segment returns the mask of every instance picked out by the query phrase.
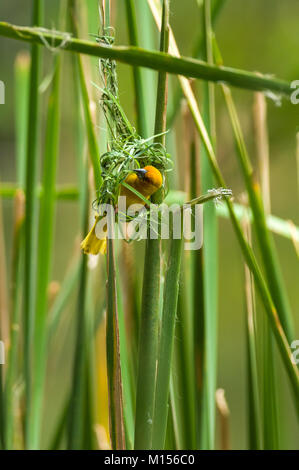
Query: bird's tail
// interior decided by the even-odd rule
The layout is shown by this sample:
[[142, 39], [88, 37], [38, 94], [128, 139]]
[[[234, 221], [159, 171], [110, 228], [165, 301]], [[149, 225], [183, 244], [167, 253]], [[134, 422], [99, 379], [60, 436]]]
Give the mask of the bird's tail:
[[80, 245], [85, 254], [90, 254], [97, 255], [98, 253], [105, 254], [106, 254], [107, 242], [107, 241], [106, 237], [102, 238], [99, 239], [96, 235], [96, 226], [98, 222], [99, 218], [97, 216], [94, 224], [92, 228]]

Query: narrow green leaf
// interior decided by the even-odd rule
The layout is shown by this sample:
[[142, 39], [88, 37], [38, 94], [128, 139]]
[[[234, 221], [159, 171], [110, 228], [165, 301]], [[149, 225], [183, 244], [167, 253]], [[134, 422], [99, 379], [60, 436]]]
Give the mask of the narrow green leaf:
[[[135, 94], [137, 114], [137, 128], [138, 134], [144, 137], [149, 137], [149, 129], [146, 108], [145, 109], [144, 87], [142, 77], [142, 70], [138, 67], [133, 67], [133, 73], [135, 90]], [[139, 46], [138, 36], [138, 32], [136, 14], [136, 9], [134, 0], [125, 0], [127, 15], [128, 32], [131, 45], [135, 46]]]
[[[180, 106], [181, 101], [183, 97], [182, 91], [180, 86], [178, 85], [173, 93], [172, 105], [170, 102], [169, 110], [167, 116], [167, 129], [171, 128]], [[195, 43], [192, 48], [192, 57], [196, 58], [200, 58], [204, 57], [205, 43], [205, 38], [204, 31], [200, 31]], [[226, 0], [217, 0], [213, 2], [211, 9], [211, 22], [214, 28], [220, 13], [226, 2]], [[203, 2], [197, 2], [202, 3]]]
[[[34, 326], [35, 294], [36, 241], [37, 237], [37, 177], [39, 130], [39, 90], [41, 63], [41, 47], [33, 43], [31, 51], [30, 85], [29, 96], [28, 118], [26, 164], [26, 181], [25, 185], [26, 191], [25, 226], [24, 295], [24, 368], [26, 392], [26, 447], [31, 448], [30, 422], [31, 408], [31, 380], [32, 376], [31, 363], [31, 350]], [[43, 0], [33, 0], [33, 26], [40, 26], [42, 22], [42, 12]]]
[[[99, 189], [102, 181], [100, 164], [99, 157], [99, 150], [97, 140], [94, 129], [94, 126], [91, 114], [90, 103], [87, 86], [84, 74], [83, 64], [82, 59], [79, 54], [76, 54], [76, 60], [79, 74], [79, 78], [85, 122], [86, 127], [89, 152], [90, 157], [93, 169], [95, 187], [96, 191]], [[78, 31], [77, 24], [75, 16], [75, 4], [72, 0], [70, 3], [70, 14], [72, 29], [75, 35], [78, 36]]]
[[[253, 251], [246, 241], [243, 234], [240, 224], [234, 210], [234, 206], [230, 200], [226, 198], [226, 203], [235, 232], [239, 243], [247, 264], [252, 272], [273, 331], [278, 345], [279, 350], [291, 383], [295, 405], [299, 416], [299, 403], [297, 399], [299, 388], [299, 373], [297, 367], [293, 364], [291, 352], [289, 344], [282, 328], [272, 299], [269, 290], [255, 258]], [[226, 184], [216, 160], [214, 150], [201, 116], [192, 90], [189, 81], [180, 76], [179, 79], [185, 96], [197, 129], [205, 146], [216, 180], [221, 187], [225, 188]], [[173, 35], [170, 42], [170, 47], [174, 54], [179, 55], [179, 53]]]
[[[126, 448], [124, 419], [122, 378], [120, 354], [120, 346], [118, 317], [116, 273], [114, 248], [115, 232], [114, 218], [108, 214], [107, 229], [107, 289], [107, 308], [106, 331], [106, 347], [107, 367], [108, 387], [109, 409], [109, 426], [111, 443], [112, 449], [119, 450], [125, 450]], [[102, 0], [102, 27], [104, 35], [108, 35], [110, 26], [110, 0]], [[107, 90], [110, 94], [110, 98], [117, 105], [117, 100], [113, 93]]]
[[55, 212], [55, 186], [59, 139], [60, 113], [59, 109], [60, 105], [60, 69], [61, 71], [60, 55], [56, 55], [55, 68], [52, 91], [49, 98], [45, 148], [45, 155], [43, 175], [43, 186], [44, 190], [41, 198], [39, 228], [38, 247], [36, 311], [34, 334], [34, 376], [32, 386], [32, 396], [31, 413], [29, 418], [30, 428], [30, 444], [31, 448], [40, 448], [41, 425], [44, 387], [44, 383], [46, 375], [46, 341], [47, 337], [46, 330], [47, 321], [48, 285], [50, 278], [53, 241], [53, 235]]
[[131, 368], [129, 363], [128, 342], [126, 335], [125, 315], [125, 311], [123, 307], [123, 296], [120, 284], [118, 265], [116, 262], [115, 268], [116, 272], [117, 294], [118, 317], [119, 325], [119, 340], [120, 360], [122, 377], [123, 399], [123, 410], [126, 441], [126, 449], [133, 449], [134, 437], [134, 421], [133, 402], [134, 404], [132, 385]]
[[[135, 439], [134, 449], [148, 449], [152, 448], [154, 407], [156, 380], [156, 368], [158, 337], [158, 329], [159, 307], [161, 276], [161, 239], [151, 239], [150, 234], [150, 228], [148, 228], [148, 236], [146, 245], [143, 282], [142, 299], [142, 312], [140, 334], [139, 340], [137, 389], [136, 402]], [[166, 115], [167, 85], [167, 78], [166, 73], [160, 71], [158, 77], [158, 81], [155, 124], [155, 142], [164, 142], [165, 137]], [[168, 0], [164, 0], [162, 12], [160, 42], [160, 51], [168, 51], [169, 33], [169, 4]], [[153, 198], [153, 202], [161, 202], [162, 192], [158, 191]]]
[[[68, 420], [68, 449], [73, 450], [79, 450], [83, 448], [84, 436], [84, 408], [86, 368], [85, 342], [86, 334], [86, 295], [87, 273], [87, 256], [82, 255], [80, 275], [80, 281], [77, 308], [77, 320], [76, 339], [74, 360], [71, 395]], [[88, 217], [86, 217], [85, 230], [87, 227]], [[86, 215], [89, 213], [86, 210]]]
[[175, 319], [177, 307], [179, 284], [180, 268], [182, 245], [182, 237], [179, 239], [171, 239], [168, 261], [168, 265], [166, 269], [166, 276], [164, 290], [164, 294], [163, 309], [160, 332], [158, 360], [155, 398], [155, 402], [152, 447], [155, 449], [163, 449], [165, 442], [168, 411], [168, 405], [170, 381], [175, 325]]
[[[87, 305], [88, 287], [88, 275], [87, 256], [80, 254], [79, 281], [79, 288], [77, 305], [76, 310], [76, 334], [74, 360], [73, 366], [71, 391], [68, 410], [67, 423], [67, 448], [73, 450], [83, 449], [85, 442], [86, 405], [87, 356], [85, 344], [87, 335], [88, 313]], [[77, 157], [77, 169], [79, 188], [80, 222], [80, 230], [82, 239], [88, 229], [89, 219], [89, 201], [88, 178], [88, 168], [86, 156], [83, 150], [82, 127], [80, 108], [81, 103], [85, 110], [89, 108], [89, 101], [82, 88], [82, 78], [78, 66], [78, 60], [76, 56], [73, 63], [75, 82], [74, 94], [76, 117]], [[70, 16], [74, 26], [75, 23], [74, 2], [69, 2]]]
[[10, 336], [10, 347], [8, 352], [6, 378], [5, 385], [5, 427], [3, 428], [5, 433], [5, 448], [9, 450], [14, 448], [14, 437], [15, 409], [14, 404], [15, 396], [13, 390], [17, 376], [18, 370], [18, 351], [20, 331], [20, 313], [22, 286], [22, 269], [24, 234], [24, 208], [25, 200], [23, 190], [19, 190], [16, 194], [15, 199], [15, 219], [13, 245], [12, 271], [11, 288], [11, 307]]
[[[261, 374], [263, 414], [264, 448], [276, 450], [280, 448], [279, 437], [279, 401], [276, 377], [277, 367], [276, 362], [274, 338], [267, 318], [262, 318], [258, 325], [259, 338], [262, 348], [262, 357], [259, 358], [259, 367], [261, 370]], [[255, 102], [254, 107], [254, 122], [256, 141], [256, 150], [258, 161], [260, 182], [261, 186], [261, 199], [265, 215], [271, 211], [270, 178], [270, 159], [269, 152], [268, 133], [266, 117], [266, 98], [260, 93], [255, 93], [254, 98]]]
[[257, 237], [259, 244], [270, 291], [278, 313], [282, 325], [289, 342], [293, 339], [294, 335], [293, 330], [293, 322], [289, 304], [279, 264], [274, 242], [267, 228], [265, 213], [259, 191], [259, 186], [254, 180], [253, 170], [251, 164], [247, 151], [240, 124], [230, 90], [226, 85], [221, 85], [230, 117], [235, 137], [239, 160], [247, 190], [254, 219], [254, 223]]
[[[11, 288], [11, 310], [10, 335], [10, 348], [8, 353], [6, 379], [5, 384], [5, 429], [5, 449], [13, 449], [14, 445], [14, 419], [15, 417], [13, 389], [17, 375], [18, 369], [18, 352], [20, 329], [20, 303], [22, 292], [23, 268], [22, 264], [24, 247], [24, 208], [25, 200], [23, 192], [16, 188], [13, 196], [15, 199], [15, 222], [13, 244], [12, 273]], [[15, 88], [16, 106], [16, 147], [17, 175], [18, 187], [24, 188], [25, 184], [26, 150], [27, 131], [28, 121], [28, 102], [30, 63], [30, 57], [28, 53], [23, 51], [17, 57], [15, 63], [15, 80], [16, 84]]]
[[[139, 42], [138, 46], [145, 48], [149, 50], [154, 50], [156, 46], [155, 35], [155, 31], [151, 13], [146, 0], [139, 0], [141, 1], [135, 2], [137, 15], [137, 23], [139, 35]], [[147, 131], [148, 132], [147, 137], [152, 134], [152, 124], [150, 117], [154, 115], [155, 111], [156, 85], [157, 74], [152, 70], [142, 67], [141, 72], [142, 80], [144, 89], [146, 92], [144, 96], [146, 116], [148, 128]]]
[[[215, 421], [216, 407], [215, 402], [217, 367], [217, 348], [218, 284], [218, 242], [216, 209], [214, 203], [208, 203], [204, 209], [204, 222], [203, 231], [204, 243], [202, 248], [203, 263], [202, 261], [203, 273], [203, 311], [204, 315], [203, 322], [204, 333], [203, 346], [203, 381], [201, 415], [200, 443], [200, 448], [207, 449], [213, 449], [215, 445]], [[204, 83], [203, 110], [203, 120], [213, 146], [215, 148], [215, 120], [214, 89], [213, 84]], [[203, 12], [205, 37], [204, 58], [209, 64], [213, 63], [211, 19], [210, 4], [210, 0], [204, 0], [203, 7]], [[203, 193], [214, 187], [215, 183], [213, 173], [206, 149], [203, 144], [201, 155], [201, 186]]]
[[[247, 358], [247, 395], [248, 399], [247, 408], [248, 433], [249, 443], [249, 449], [254, 450], [258, 450], [262, 449], [261, 432], [261, 420], [260, 395], [257, 353], [256, 349], [257, 345], [256, 337], [257, 333], [255, 291], [253, 277], [247, 265], [245, 263], [245, 288], [246, 310], [246, 336]], [[248, 214], [244, 213], [244, 218], [242, 222], [244, 233], [249, 244], [251, 243], [251, 228], [249, 222]]]
[[107, 321], [106, 332], [107, 364], [109, 399], [110, 433], [112, 449], [117, 450], [123, 450], [126, 448], [125, 439], [123, 413], [122, 382], [120, 358], [119, 332], [118, 321], [115, 262], [113, 239], [108, 237], [107, 248]]
[[78, 280], [80, 271], [81, 263], [81, 259], [79, 258], [72, 263], [65, 276], [62, 284], [52, 306], [51, 307], [48, 316], [48, 328], [47, 326], [48, 341], [50, 342], [54, 335], [57, 329], [59, 323], [60, 317], [68, 302], [70, 297], [74, 290]]
[[15, 62], [15, 88], [16, 110], [15, 117], [16, 115], [16, 121], [15, 125], [16, 129], [16, 149], [17, 171], [17, 180], [20, 187], [24, 188], [25, 184], [25, 174], [26, 158], [27, 138], [28, 114], [28, 102], [30, 63], [30, 55], [24, 51], [19, 53]]

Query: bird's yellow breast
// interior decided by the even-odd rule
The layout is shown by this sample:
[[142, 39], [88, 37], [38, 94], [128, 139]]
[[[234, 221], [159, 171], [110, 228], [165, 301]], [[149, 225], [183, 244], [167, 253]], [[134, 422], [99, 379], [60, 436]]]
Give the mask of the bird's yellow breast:
[[[137, 174], [133, 172], [128, 175], [125, 182], [148, 199], [162, 186], [163, 180], [162, 176], [159, 170], [152, 166], [147, 166], [143, 169], [147, 171], [142, 179]], [[120, 195], [126, 197], [126, 204], [127, 208], [133, 204], [145, 204], [144, 200], [143, 200], [127, 188], [122, 186], [120, 191]]]

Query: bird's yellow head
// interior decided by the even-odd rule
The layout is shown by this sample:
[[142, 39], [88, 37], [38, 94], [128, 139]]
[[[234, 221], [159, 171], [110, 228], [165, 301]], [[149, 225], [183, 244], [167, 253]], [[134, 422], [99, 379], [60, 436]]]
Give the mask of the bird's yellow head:
[[145, 191], [152, 194], [156, 191], [162, 186], [163, 182], [163, 178], [161, 173], [158, 169], [151, 165], [148, 165], [141, 169], [138, 169], [134, 170], [145, 189], [147, 186], [148, 190], [149, 191]]

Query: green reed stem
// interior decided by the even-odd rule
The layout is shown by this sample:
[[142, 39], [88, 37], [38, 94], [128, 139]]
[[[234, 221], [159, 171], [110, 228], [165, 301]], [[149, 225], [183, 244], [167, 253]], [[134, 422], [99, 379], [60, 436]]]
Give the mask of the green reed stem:
[[179, 239], [171, 239], [170, 244], [170, 248], [164, 290], [164, 294], [163, 309], [160, 332], [156, 387], [155, 398], [155, 403], [152, 447], [155, 449], [163, 449], [165, 444], [168, 410], [168, 404], [170, 381], [175, 325], [175, 319], [177, 307], [179, 284], [180, 269], [182, 246], [182, 237]]
[[[258, 324], [259, 338], [262, 349], [262, 353], [258, 363], [261, 374], [262, 403], [263, 427], [264, 440], [263, 441], [263, 448], [276, 450], [280, 448], [280, 407], [277, 384], [276, 346], [275, 348], [273, 333], [269, 324], [269, 319], [264, 316]], [[259, 174], [261, 189], [261, 202], [265, 216], [271, 211], [270, 176], [269, 170], [270, 166], [270, 162], [267, 125], [266, 118], [266, 98], [260, 93], [254, 93], [255, 102], [254, 123], [256, 138], [256, 151], [258, 160]]]
[[[245, 240], [240, 224], [234, 210], [234, 206], [230, 200], [226, 198], [226, 203], [235, 232], [247, 264], [252, 272], [268, 317], [276, 339], [281, 356], [288, 374], [294, 395], [295, 404], [297, 408], [298, 415], [299, 417], [299, 403], [297, 399], [299, 388], [299, 373], [297, 367], [292, 362], [292, 358], [289, 344], [283, 330], [274, 305], [270, 292], [258, 265], [252, 249]], [[223, 177], [215, 156], [214, 150], [201, 116], [193, 93], [189, 82], [183, 77], [179, 77], [182, 88], [197, 129], [201, 137], [207, 152], [208, 157], [214, 173], [216, 180], [221, 187], [226, 187], [225, 181]], [[171, 43], [171, 48], [175, 49], [177, 54], [177, 49], [174, 39]]]
[[60, 109], [60, 90], [61, 58], [58, 54], [54, 63], [55, 70], [52, 90], [49, 98], [48, 111], [48, 117], [46, 133], [44, 168], [43, 175], [43, 186], [44, 190], [41, 198], [40, 207], [40, 213], [38, 247], [37, 282], [35, 323], [34, 336], [34, 376], [32, 386], [32, 396], [31, 413], [29, 418], [30, 426], [30, 439], [31, 447], [36, 448], [40, 447], [41, 426], [44, 386], [46, 374], [46, 350], [47, 334], [46, 329], [47, 321], [48, 287], [50, 277], [53, 242], [53, 236], [55, 213], [55, 185], [59, 143]]
[[11, 288], [11, 307], [10, 336], [10, 346], [8, 354], [5, 387], [5, 420], [4, 435], [5, 449], [12, 450], [14, 447], [14, 438], [15, 404], [15, 400], [13, 388], [17, 377], [18, 367], [18, 351], [20, 331], [20, 317], [21, 295], [22, 265], [22, 254], [24, 229], [24, 206], [25, 200], [23, 191], [19, 190], [15, 198], [15, 218], [13, 244], [12, 271]]
[[134, 435], [134, 426], [133, 397], [132, 382], [131, 369], [129, 359], [129, 352], [128, 341], [126, 335], [126, 325], [125, 323], [127, 319], [124, 308], [124, 301], [120, 281], [118, 266], [116, 263], [115, 268], [116, 273], [117, 295], [118, 318], [119, 326], [119, 350], [121, 370], [123, 395], [123, 417], [126, 441], [126, 449], [131, 450], [133, 449]]
[[[106, 47], [89, 41], [69, 37], [63, 48], [65, 50], [103, 58], [108, 58], [135, 66], [139, 66], [174, 74], [217, 82], [224, 82], [232, 86], [250, 90], [265, 91], [270, 90], [287, 96], [291, 96], [292, 90], [288, 82], [254, 73], [227, 67], [217, 67], [195, 59], [181, 57], [179, 58], [167, 53], [150, 51], [141, 48], [121, 46]], [[40, 31], [30, 27], [23, 27], [3, 22], [0, 22], [0, 36], [3, 36], [18, 40], [41, 45], [45, 45], [45, 41], [55, 47], [60, 47], [65, 37], [65, 33], [49, 31]]]
[[[99, 159], [99, 151], [98, 144], [96, 136], [94, 129], [94, 125], [91, 113], [90, 105], [91, 103], [89, 96], [85, 77], [84, 72], [82, 59], [79, 54], [75, 55], [78, 69], [80, 86], [82, 98], [82, 102], [84, 115], [89, 153], [93, 170], [95, 188], [96, 192], [100, 186], [102, 181], [100, 164]], [[77, 37], [78, 34], [78, 30], [76, 18], [74, 12], [74, 5], [70, 9], [71, 15], [70, 15], [72, 30]], [[70, 4], [72, 5], [72, 1]]]
[[[148, 236], [146, 246], [142, 298], [142, 311], [138, 358], [139, 356], [137, 383], [136, 410], [135, 433], [135, 449], [150, 449], [152, 446], [154, 409], [156, 380], [156, 368], [158, 337], [158, 319], [161, 277], [161, 239], [150, 239], [150, 229], [148, 229]], [[167, 81], [166, 73], [159, 71], [156, 108], [155, 135], [165, 132], [166, 118]], [[169, 18], [169, 4], [168, 0], [164, 0], [163, 5], [160, 41], [160, 50], [168, 50]], [[165, 135], [160, 135], [154, 139], [157, 142], [163, 142]], [[157, 198], [153, 198], [153, 202], [159, 202]], [[161, 194], [157, 197], [161, 199]]]
[[[84, 404], [85, 382], [85, 350], [86, 328], [86, 298], [87, 264], [87, 257], [82, 254], [79, 290], [77, 308], [77, 322], [76, 339], [74, 361], [73, 370], [72, 389], [69, 409], [68, 432], [68, 449], [75, 450], [79, 450], [83, 448], [84, 432]], [[88, 212], [86, 209], [86, 220], [84, 226], [84, 233], [86, 233], [88, 225]]]
[[[262, 449], [260, 422], [261, 420], [260, 397], [258, 368], [257, 349], [257, 336], [256, 307], [254, 283], [253, 277], [247, 265], [245, 263], [245, 288], [246, 310], [246, 338], [247, 360], [247, 413], [248, 431], [249, 449], [254, 450], [258, 450]], [[242, 223], [244, 234], [248, 243], [251, 245], [251, 227], [249, 221], [248, 214], [245, 213]], [[268, 320], [265, 316], [264, 320]]]
[[15, 63], [15, 78], [16, 84], [15, 88], [16, 110], [15, 116], [16, 122], [16, 148], [17, 170], [17, 179], [19, 187], [24, 188], [25, 184], [26, 150], [27, 146], [26, 142], [28, 121], [28, 100], [30, 64], [30, 55], [24, 51], [18, 54]]
[[15, 80], [16, 84], [15, 88], [16, 106], [17, 112], [15, 113], [16, 119], [15, 127], [16, 131], [16, 150], [17, 184], [14, 191], [11, 196], [15, 199], [15, 222], [13, 244], [11, 295], [10, 347], [8, 354], [6, 379], [5, 384], [5, 429], [3, 425], [5, 436], [5, 449], [13, 449], [15, 436], [14, 429], [15, 405], [14, 398], [13, 389], [17, 375], [18, 367], [18, 360], [17, 356], [20, 331], [20, 324], [19, 311], [21, 304], [20, 302], [22, 293], [23, 268], [22, 264], [23, 260], [24, 226], [24, 206], [25, 202], [24, 193], [19, 188], [24, 188], [25, 184], [26, 154], [27, 129], [28, 125], [29, 85], [30, 61], [30, 55], [24, 51], [18, 54], [15, 63]]
[[266, 218], [258, 184], [255, 180], [252, 166], [247, 151], [239, 120], [230, 90], [227, 86], [221, 85], [222, 90], [224, 95], [235, 137], [238, 153], [238, 157], [246, 186], [254, 219], [254, 224], [257, 237], [259, 244], [271, 295], [277, 309], [282, 326], [289, 341], [291, 341], [294, 337], [292, 316], [279, 264], [274, 242], [267, 227]]
[[[180, 106], [183, 95], [181, 88], [178, 83], [173, 93], [172, 99], [173, 103], [169, 108], [167, 115], [167, 129], [171, 128]], [[200, 31], [199, 36], [196, 40], [192, 48], [192, 57], [197, 58], [204, 57], [205, 53], [205, 37], [204, 32]], [[223, 7], [227, 0], [215, 0], [211, 8], [211, 22], [213, 27], [214, 27], [218, 18]]]
[[[120, 351], [120, 345], [118, 315], [117, 296], [117, 286], [116, 271], [114, 247], [115, 231], [114, 219], [112, 214], [108, 214], [107, 231], [107, 296], [106, 344], [107, 370], [108, 386], [109, 408], [109, 429], [112, 449], [119, 450], [126, 450], [125, 429], [123, 403], [123, 390]], [[104, 14], [102, 19], [103, 35], [108, 34], [110, 25], [110, 0], [102, 0]], [[107, 94], [109, 92], [112, 100], [116, 100], [114, 93], [114, 89], [109, 89], [113, 85], [113, 78], [109, 77], [104, 71]], [[115, 122], [111, 122], [114, 128]], [[112, 115], [108, 118], [114, 119]]]
[[50, 342], [56, 332], [60, 317], [70, 298], [70, 297], [74, 290], [78, 280], [81, 266], [80, 259], [77, 257], [68, 270], [65, 276], [58, 293], [49, 311], [48, 318], [48, 328], [47, 326], [48, 341]]
[[[137, 130], [139, 135], [143, 137], [148, 137], [148, 122], [146, 108], [145, 103], [144, 86], [142, 78], [142, 70], [138, 67], [133, 67], [133, 73], [135, 89], [135, 94], [137, 113]], [[133, 0], [126, 0], [125, 4], [126, 4], [128, 31], [131, 46], [139, 46], [138, 33], [137, 23], [136, 16], [136, 9], [135, 4]]]
[[[77, 305], [75, 350], [72, 377], [72, 382], [70, 398], [68, 409], [67, 424], [67, 448], [74, 450], [82, 449], [84, 445], [85, 414], [85, 408], [84, 404], [85, 400], [86, 383], [86, 350], [85, 343], [86, 339], [87, 291], [87, 279], [88, 277], [87, 256], [80, 254], [79, 277], [79, 288]], [[81, 237], [88, 231], [89, 219], [89, 212], [88, 171], [87, 162], [80, 144], [81, 130], [81, 126], [77, 134], [79, 139], [77, 164], [78, 168], [80, 195], [80, 215]], [[77, 75], [76, 86], [76, 93], [80, 89], [78, 73]], [[78, 120], [80, 115], [78, 101], [77, 112]]]
[[[215, 401], [217, 370], [217, 353], [218, 295], [218, 231], [216, 209], [214, 203], [209, 203], [204, 208], [204, 222], [203, 231], [204, 243], [202, 249], [203, 262], [202, 262], [203, 308], [203, 376], [202, 399], [200, 410], [200, 448], [207, 449], [213, 449], [215, 445], [215, 422], [216, 406]], [[205, 81], [203, 93], [203, 120], [214, 149], [216, 137], [215, 110], [214, 85]], [[204, 0], [203, 7], [203, 24], [205, 35], [204, 58], [209, 64], [213, 64], [211, 17], [211, 11], [210, 0]], [[214, 187], [214, 177], [207, 152], [203, 145], [201, 156], [201, 189], [204, 193], [210, 188]]]
[[119, 450], [123, 450], [126, 448], [124, 428], [123, 409], [122, 383], [120, 359], [119, 331], [118, 322], [115, 262], [113, 239], [109, 238], [107, 242], [107, 315], [106, 334], [107, 364], [109, 400], [110, 433], [112, 449]]
[[[76, 332], [74, 361], [73, 366], [71, 391], [68, 411], [67, 430], [67, 448], [73, 450], [83, 449], [85, 441], [86, 397], [87, 363], [87, 349], [85, 345], [87, 337], [87, 320], [88, 310], [87, 306], [88, 292], [88, 258], [82, 252], [80, 256], [79, 279], [79, 290], [76, 311]], [[89, 109], [89, 100], [87, 94], [83, 92], [82, 79], [80, 75], [79, 61], [76, 56], [73, 65], [73, 70], [75, 78], [74, 97], [76, 105], [76, 112], [77, 160], [77, 167], [79, 191], [80, 221], [80, 234], [82, 238], [88, 230], [89, 222], [89, 204], [88, 171], [88, 162], [83, 150], [82, 139], [82, 125], [80, 109], [81, 104], [84, 110]], [[76, 15], [75, 13], [76, 1], [70, 0], [68, 4], [68, 8], [70, 20], [75, 32], [77, 33], [76, 24]], [[87, 140], [90, 134], [87, 131]]]
[[[26, 180], [25, 186], [26, 190], [25, 227], [24, 294], [24, 368], [26, 392], [26, 447], [31, 448], [31, 432], [30, 428], [31, 400], [31, 348], [33, 336], [34, 325], [35, 293], [36, 242], [37, 232], [37, 200], [36, 196], [37, 176], [39, 132], [39, 89], [41, 65], [41, 49], [36, 43], [32, 45], [31, 56], [30, 82], [28, 116], [27, 143]], [[43, 0], [33, 0], [33, 26], [40, 26], [42, 22], [42, 12]]]
[[140, 330], [139, 335], [138, 366], [135, 429], [135, 449], [150, 449], [152, 445], [152, 436], [155, 388], [157, 347], [158, 327], [158, 317], [160, 282], [160, 244], [152, 242], [158, 241], [148, 239], [146, 245], [146, 253], [144, 267], [144, 272], [142, 302], [142, 313]]
[[[141, 0], [138, 2], [135, 1], [138, 19], [137, 23], [140, 43], [136, 45], [145, 48], [148, 50], [154, 50], [156, 46], [155, 43], [155, 33], [152, 27], [152, 16], [146, 0]], [[144, 96], [147, 124], [148, 127], [147, 132], [148, 132], [147, 137], [150, 137], [152, 133], [151, 127], [152, 123], [150, 117], [154, 115], [155, 111], [156, 87], [156, 82], [157, 74], [152, 69], [142, 68], [141, 70], [144, 89], [146, 92]]]

